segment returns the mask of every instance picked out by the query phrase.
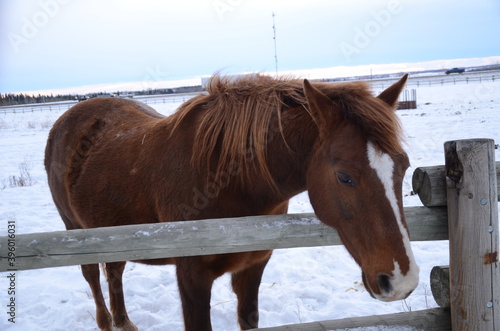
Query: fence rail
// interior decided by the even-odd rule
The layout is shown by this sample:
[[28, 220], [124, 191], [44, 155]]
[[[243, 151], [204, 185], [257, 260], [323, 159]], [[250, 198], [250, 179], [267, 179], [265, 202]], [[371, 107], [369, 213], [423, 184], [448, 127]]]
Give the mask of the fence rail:
[[[46, 103], [38, 104], [32, 104], [20, 105], [4, 106], [0, 107], [0, 114], [15, 114], [39, 112], [64, 111], [68, 109], [78, 103], [75, 101], [69, 101], [65, 102]], [[190, 94], [182, 94], [178, 95], [174, 94], [170, 95], [142, 96], [137, 96], [132, 99], [151, 105], [171, 103], [182, 103], [186, 101], [197, 94], [192, 93]]]
[[46, 104], [34, 105], [20, 105], [14, 106], [0, 107], [0, 114], [21, 114], [39, 112], [65, 111], [75, 104], [75, 102], [70, 102], [66, 103], [48, 105]]
[[418, 330], [433, 331], [442, 331], [451, 330], [451, 321], [449, 308], [435, 308], [418, 311], [379, 315], [367, 316], [341, 319], [307, 323], [287, 325], [274, 327], [254, 329], [249, 331], [314, 331], [337, 330], [350, 330], [354, 328], [380, 326], [389, 326], [412, 327]]
[[[258, 216], [249, 217], [132, 225], [17, 235], [15, 239], [15, 266], [10, 265], [8, 255], [9, 238], [0, 236], [0, 272], [11, 269], [24, 270], [72, 265], [177, 257], [240, 252], [283, 248], [325, 246], [342, 244], [336, 231], [320, 222], [314, 214], [290, 214], [286, 215]], [[446, 208], [429, 209], [424, 207], [407, 207], [405, 212], [413, 241], [442, 240], [448, 239]]]
[[[406, 84], [406, 88], [413, 87], [425, 87], [476, 83], [486, 83], [498, 81], [500, 78], [500, 70], [494, 70], [486, 72], [467, 72], [463, 74], [456, 75], [452, 74], [448, 75], [442, 74], [416, 75], [411, 74]], [[332, 79], [326, 81], [337, 82], [344, 82], [359, 80], [365, 80], [371, 83], [372, 87], [375, 89], [384, 89], [389, 86], [403, 74], [399, 74], [391, 75], [391, 77], [375, 78], [371, 79], [369, 76]]]

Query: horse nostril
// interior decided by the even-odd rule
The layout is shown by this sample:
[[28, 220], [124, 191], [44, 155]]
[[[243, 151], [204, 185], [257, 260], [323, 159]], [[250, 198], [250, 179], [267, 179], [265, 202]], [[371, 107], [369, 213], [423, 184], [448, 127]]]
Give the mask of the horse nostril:
[[373, 293], [368, 284], [369, 284], [367, 280], [365, 272], [362, 272], [362, 280], [367, 291], [372, 298], [376, 299], [375, 295]]
[[383, 293], [388, 293], [392, 291], [392, 287], [389, 276], [384, 274], [379, 274], [381, 275], [378, 275], [377, 283], [382, 294]]

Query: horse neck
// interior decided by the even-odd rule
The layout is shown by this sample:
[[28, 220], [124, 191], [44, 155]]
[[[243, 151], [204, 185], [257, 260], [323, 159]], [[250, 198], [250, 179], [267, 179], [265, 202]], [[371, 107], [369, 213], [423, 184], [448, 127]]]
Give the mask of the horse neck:
[[318, 130], [316, 125], [310, 115], [303, 106], [288, 109], [282, 112], [281, 119], [281, 130], [278, 125], [276, 129], [271, 130], [268, 143], [268, 166], [275, 180], [281, 194], [284, 198], [288, 199], [306, 189], [306, 172], [311, 154], [318, 136]]

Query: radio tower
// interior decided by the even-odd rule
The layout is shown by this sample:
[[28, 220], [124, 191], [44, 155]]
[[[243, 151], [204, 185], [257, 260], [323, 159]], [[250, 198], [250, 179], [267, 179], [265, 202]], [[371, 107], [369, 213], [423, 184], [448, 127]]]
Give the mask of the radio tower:
[[273, 32], [274, 48], [275, 66], [276, 76], [278, 76], [278, 60], [277, 55], [276, 38], [276, 29], [275, 20], [275, 16], [274, 12], [272, 12], [273, 22]]

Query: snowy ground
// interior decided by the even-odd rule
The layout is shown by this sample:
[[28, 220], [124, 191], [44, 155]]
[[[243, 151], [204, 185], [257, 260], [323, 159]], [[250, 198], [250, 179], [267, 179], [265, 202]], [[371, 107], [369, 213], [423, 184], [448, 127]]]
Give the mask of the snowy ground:
[[[420, 284], [411, 296], [404, 301], [385, 303], [371, 299], [361, 284], [360, 269], [342, 247], [301, 248], [275, 251], [264, 275], [260, 290], [260, 303], [261, 327], [367, 315], [420, 310], [438, 306], [432, 298], [429, 282], [429, 274], [432, 266], [448, 264], [448, 242], [413, 242], [414, 252], [421, 269]], [[444, 164], [443, 145], [446, 140], [472, 138], [491, 138], [500, 143], [500, 81], [482, 83], [424, 87], [417, 88], [418, 109], [398, 111], [407, 135], [407, 149], [412, 165], [407, 173], [404, 185], [404, 206], [420, 205], [418, 197], [409, 195], [411, 190], [411, 176], [415, 167]], [[17, 234], [65, 230], [50, 196], [43, 164], [43, 151], [50, 126], [64, 110], [53, 110], [21, 114], [0, 114], [0, 236], [7, 235], [7, 221], [15, 221]], [[95, 307], [89, 287], [82, 277], [79, 266], [16, 272], [16, 324], [8, 323], [7, 306], [9, 301], [7, 273], [3, 273], [0, 282], [0, 330], [97, 330], [95, 322]], [[125, 292], [128, 311], [131, 319], [142, 330], [183, 330], [182, 315], [173, 266], [150, 266], [128, 263], [124, 276]], [[212, 294], [212, 321], [214, 330], [238, 330], [235, 315], [236, 298], [230, 289], [229, 276], [223, 276], [215, 282]], [[312, 212], [306, 192], [294, 198], [289, 209], [291, 213]], [[11, 187], [12, 176], [20, 177], [24, 171], [31, 175], [32, 186]], [[177, 108], [178, 102], [151, 104], [161, 113], [170, 114]], [[498, 150], [495, 159], [500, 160]]]

